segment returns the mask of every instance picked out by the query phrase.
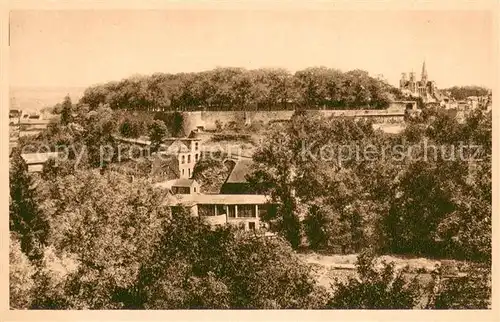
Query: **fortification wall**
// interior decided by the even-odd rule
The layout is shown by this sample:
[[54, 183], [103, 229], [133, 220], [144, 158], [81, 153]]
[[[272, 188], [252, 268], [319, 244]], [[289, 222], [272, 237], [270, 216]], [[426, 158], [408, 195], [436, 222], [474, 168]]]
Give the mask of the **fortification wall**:
[[184, 126], [185, 133], [188, 133], [192, 130], [196, 129], [196, 127], [201, 126], [206, 130], [214, 130], [217, 128], [217, 124], [220, 124], [223, 128], [233, 122], [238, 126], [250, 125], [253, 123], [260, 122], [264, 124], [267, 124], [272, 121], [285, 121], [290, 119], [294, 113], [292, 109], [291, 111], [207, 111], [183, 112]]
[[272, 121], [283, 121], [290, 120], [294, 113], [294, 110], [286, 110], [284, 111], [252, 111], [246, 112], [246, 118], [247, 122], [263, 122], [265, 125]]
[[415, 101], [395, 101], [390, 103], [387, 109], [387, 110], [391, 111], [400, 110], [405, 110], [411, 106], [411, 109], [416, 110], [417, 108], [417, 102]]
[[[218, 123], [223, 128], [234, 122], [236, 126], [240, 126], [249, 125], [257, 123], [268, 124], [272, 122], [286, 121], [291, 119], [294, 113], [293, 109], [283, 111], [205, 111], [183, 112], [184, 132], [188, 133], [200, 126], [207, 130], [216, 130]], [[408, 104], [413, 102], [392, 102], [388, 109], [380, 110], [309, 110], [310, 113], [319, 113], [326, 117], [339, 117], [343, 116], [348, 117], [368, 118], [373, 120], [378, 123], [384, 123], [403, 122], [406, 108]]]
[[190, 112], [182, 112], [183, 120], [183, 128], [184, 132], [186, 135], [197, 128], [197, 126], [204, 126], [202, 119], [202, 112], [200, 111], [194, 111]]
[[217, 123], [220, 123], [222, 127], [223, 127], [233, 122], [242, 127], [245, 123], [245, 111], [203, 111], [201, 117], [202, 121], [205, 128], [207, 130], [215, 129]]

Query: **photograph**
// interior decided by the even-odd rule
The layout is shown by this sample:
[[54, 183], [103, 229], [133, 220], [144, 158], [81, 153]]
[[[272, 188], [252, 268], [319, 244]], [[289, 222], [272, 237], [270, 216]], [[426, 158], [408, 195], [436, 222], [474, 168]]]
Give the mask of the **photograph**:
[[5, 248], [8, 253], [8, 310], [492, 310], [492, 135], [493, 93], [498, 70], [497, 12], [488, 9], [432, 10], [424, 6], [389, 10], [348, 9], [323, 4], [309, 9], [290, 6], [174, 6], [158, 8], [72, 9], [13, 9], [8, 11], [8, 110], [9, 222]]

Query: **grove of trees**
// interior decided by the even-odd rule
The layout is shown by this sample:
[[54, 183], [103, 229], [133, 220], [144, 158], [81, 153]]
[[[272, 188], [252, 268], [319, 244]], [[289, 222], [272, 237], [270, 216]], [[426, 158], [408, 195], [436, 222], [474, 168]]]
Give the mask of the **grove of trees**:
[[[380, 252], [389, 253], [458, 258], [486, 262], [491, 260], [491, 115], [477, 111], [469, 115], [463, 124], [445, 112], [436, 110], [424, 113], [426, 120], [414, 121], [400, 134], [390, 135], [374, 130], [370, 124], [364, 121], [297, 114], [290, 123], [272, 129], [267, 140], [254, 156], [255, 165], [252, 175], [248, 178], [256, 191], [269, 194], [279, 206], [274, 218], [265, 218], [296, 248], [305, 247], [321, 250], [339, 251], [346, 253], [358, 252], [366, 248], [373, 248]], [[469, 147], [459, 154], [460, 145]]]
[[479, 86], [453, 86], [453, 87], [445, 89], [443, 90], [450, 93], [452, 97], [458, 100], [463, 100], [470, 96], [485, 96], [489, 94], [490, 90], [486, 88]]
[[[169, 97], [169, 106], [198, 106], [200, 98], [173, 91], [151, 96], [122, 96], [118, 90], [109, 91], [109, 85], [88, 90], [83, 104], [72, 105], [68, 97], [61, 105], [61, 118], [36, 137], [20, 142], [20, 147], [48, 145], [71, 147], [69, 161], [48, 160], [39, 176], [30, 174], [17, 149], [12, 156], [10, 167], [10, 308], [17, 309], [180, 309], [196, 308], [219, 309], [319, 309], [488, 308], [491, 295], [491, 205], [492, 127], [491, 112], [473, 111], [462, 124], [444, 110], [425, 110], [419, 118], [411, 120], [401, 134], [387, 134], [373, 128], [370, 122], [345, 118], [323, 118], [320, 114], [296, 112], [290, 123], [272, 125], [263, 144], [254, 155], [255, 167], [248, 179], [256, 191], [270, 195], [278, 207], [264, 219], [277, 234], [276, 238], [265, 238], [227, 226], [215, 228], [183, 211], [173, 214], [162, 190], [153, 188], [146, 177], [135, 178], [107, 169], [100, 170], [100, 145], [115, 144], [115, 135], [130, 137], [148, 136], [157, 145], [162, 137], [178, 133], [179, 115], [164, 119], [136, 111], [166, 104], [165, 97]], [[365, 73], [342, 73], [324, 69], [313, 69], [296, 73], [292, 78], [300, 83], [310, 105], [335, 106], [345, 98], [357, 105], [375, 97], [368, 84], [356, 85]], [[327, 287], [318, 284], [311, 268], [296, 255], [303, 249], [321, 252], [359, 254], [355, 276]], [[451, 279], [438, 269], [430, 282], [422, 283], [417, 272], [396, 269], [392, 264], [375, 265], [378, 254], [391, 254], [456, 259], [466, 263], [466, 275]], [[256, 83], [246, 83], [244, 75], [259, 72], [224, 69], [213, 73], [221, 86], [200, 105], [233, 108], [235, 100], [243, 104], [252, 92], [242, 90]], [[288, 102], [287, 87], [262, 87], [267, 106]], [[153, 79], [160, 84], [176, 77], [157, 75], [124, 87], [136, 90]], [[227, 88], [224, 79], [240, 79], [241, 89]], [[221, 166], [221, 162], [204, 162], [197, 169]], [[465, 160], [456, 155], [463, 144], [474, 148], [465, 150]], [[334, 86], [337, 76], [345, 82], [352, 81], [347, 87]], [[323, 74], [335, 76], [322, 83], [315, 76]], [[275, 71], [262, 79], [278, 79], [281, 74]], [[183, 74], [187, 80], [199, 76]], [[184, 78], [177, 86], [188, 86]], [[353, 96], [342, 96], [352, 90]], [[84, 156], [78, 154], [85, 147]]]
[[[193, 217], [184, 212], [171, 213], [165, 201], [165, 192], [154, 188], [145, 180], [129, 181], [126, 176], [111, 172], [101, 174], [95, 170], [78, 170], [69, 174], [38, 179], [34, 195], [28, 198], [37, 205], [39, 218], [47, 224], [31, 230], [44, 230], [44, 240], [37, 244], [41, 255], [31, 259], [21, 245], [24, 237], [31, 236], [29, 232], [10, 231], [10, 307], [14, 309], [278, 309], [351, 309], [383, 308], [387, 309], [436, 308], [486, 308], [489, 304], [490, 289], [487, 283], [488, 275], [477, 275], [478, 270], [458, 280], [442, 280], [439, 272], [430, 284], [420, 284], [416, 278], [409, 278], [406, 270], [396, 271], [393, 264], [376, 265], [371, 252], [362, 252], [357, 262], [357, 275], [346, 282], [337, 282], [329, 288], [318, 284], [309, 266], [301, 261], [288, 242], [281, 237], [265, 238], [227, 226], [214, 228], [204, 222], [203, 218]], [[21, 219], [18, 208], [11, 207], [11, 219], [16, 225]], [[18, 201], [19, 197], [13, 194], [12, 199]]]
[[360, 70], [344, 72], [324, 67], [313, 67], [298, 71], [293, 74], [283, 69], [266, 69], [248, 70], [241, 68], [218, 68], [208, 71], [193, 73], [165, 74], [157, 73], [150, 76], [134, 76], [118, 82], [112, 82], [91, 87], [84, 92], [81, 103], [89, 105], [92, 110], [103, 104], [108, 104], [113, 109], [157, 111], [198, 110], [202, 109], [215, 110], [251, 110], [292, 109], [298, 106], [306, 106], [310, 108], [347, 108], [351, 109], [368, 108], [378, 109], [387, 107], [388, 103], [399, 94], [397, 89], [386, 83], [370, 76], [367, 72]]

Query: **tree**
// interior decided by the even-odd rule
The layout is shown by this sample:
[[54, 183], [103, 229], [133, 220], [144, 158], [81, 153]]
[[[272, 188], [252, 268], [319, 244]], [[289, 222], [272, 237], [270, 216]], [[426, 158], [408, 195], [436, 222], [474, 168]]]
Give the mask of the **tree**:
[[159, 73], [144, 77], [135, 76], [119, 81], [91, 87], [86, 90], [80, 102], [87, 105], [94, 110], [101, 104], [109, 104], [112, 109], [168, 111], [177, 111], [206, 109], [215, 110], [245, 110], [249, 108], [261, 110], [278, 109], [287, 109], [298, 104], [312, 108], [371, 108], [375, 109], [386, 108], [391, 97], [398, 93], [396, 88], [370, 76], [365, 71], [357, 70], [342, 73], [341, 71], [324, 67], [313, 67], [298, 71], [293, 75], [285, 69], [265, 68], [253, 70], [227, 67], [196, 73], [163, 74]]
[[[273, 222], [278, 230], [291, 242], [294, 247], [298, 247], [302, 240], [301, 221], [305, 218], [303, 225], [313, 247], [324, 248], [340, 246], [346, 251], [357, 250], [364, 244], [364, 235], [360, 226], [368, 220], [369, 211], [362, 211], [362, 204], [354, 205], [356, 199], [365, 198], [365, 193], [355, 171], [351, 169], [355, 163], [351, 156], [340, 165], [338, 152], [340, 147], [355, 143], [369, 144], [368, 137], [375, 136], [370, 123], [358, 122], [348, 119], [323, 118], [319, 114], [297, 113], [287, 125], [271, 131], [265, 144], [254, 154], [255, 168], [249, 179], [255, 190], [270, 194], [278, 206], [275, 218], [265, 219]], [[324, 154], [325, 149], [330, 152]]]
[[68, 94], [67, 97], [66, 95], [62, 104], [60, 120], [62, 125], [66, 125], [72, 122], [72, 117], [73, 109], [71, 99]]
[[457, 208], [452, 200], [452, 190], [447, 183], [440, 179], [443, 175], [442, 169], [429, 162], [421, 162], [412, 163], [400, 178], [397, 197], [392, 200], [389, 212], [384, 219], [385, 230], [387, 234], [387, 238], [391, 251], [399, 253], [435, 255], [443, 255], [439, 253], [442, 248], [438, 246], [437, 229], [440, 222]]
[[151, 124], [150, 129], [150, 133], [149, 135], [151, 143], [152, 149], [153, 151], [157, 151], [162, 143], [164, 138], [168, 132], [167, 128], [164, 122], [159, 120], [156, 120]]
[[10, 231], [14, 233], [19, 240], [21, 249], [28, 257], [31, 261], [41, 260], [42, 254], [42, 249], [46, 242], [49, 227], [46, 217], [41, 213], [37, 203], [35, 190], [33, 186], [33, 182], [28, 172], [28, 167], [19, 153], [15, 153], [11, 160], [9, 177], [10, 181], [10, 194], [9, 215]]
[[49, 158], [44, 164], [42, 169], [41, 176], [44, 180], [54, 180], [58, 177], [70, 175], [75, 173], [76, 169], [75, 170], [76, 165], [73, 160], [58, 160], [54, 158]]
[[450, 92], [451, 96], [457, 100], [463, 100], [470, 96], [484, 96], [488, 95], [489, 91], [488, 89], [483, 87], [477, 86], [453, 86], [453, 87], [446, 89], [442, 91]]
[[441, 268], [434, 272], [434, 289], [426, 308], [435, 309], [487, 309], [491, 307], [491, 267], [481, 265], [473, 264], [466, 269], [465, 275], [461, 276], [446, 276]]
[[307, 266], [301, 263], [283, 239], [268, 239], [236, 231], [230, 227], [221, 227], [212, 229], [200, 219], [179, 213], [174, 219], [165, 234], [156, 255], [144, 271], [140, 283], [144, 288], [142, 299], [146, 301], [143, 307], [152, 309], [215, 308], [221, 309], [228, 308], [303, 308], [320, 306], [322, 303], [314, 303], [318, 290]]
[[415, 277], [409, 282], [405, 277], [405, 269], [397, 271], [393, 263], [384, 263], [381, 269], [375, 268], [375, 257], [369, 252], [364, 252], [358, 256], [357, 267], [357, 278], [352, 277], [345, 283], [337, 283], [334, 288], [334, 294], [327, 303], [327, 307], [331, 309], [413, 309], [418, 304], [422, 291]]
[[103, 166], [106, 160], [103, 160], [101, 153], [105, 147], [114, 146], [115, 141], [113, 136], [116, 132], [117, 122], [115, 115], [109, 106], [101, 106], [94, 110], [88, 112], [82, 125], [85, 130], [83, 142], [87, 148], [88, 160], [89, 164], [94, 167]]
[[[47, 295], [43, 300], [36, 302], [39, 309], [51, 303], [59, 303], [67, 308], [88, 308], [92, 309], [107, 308], [120, 308], [124, 305], [122, 300], [116, 299], [123, 290], [133, 289], [142, 263], [147, 261], [156, 246], [169, 218], [168, 208], [162, 206], [163, 192], [154, 189], [141, 179], [131, 183], [125, 176], [112, 173], [101, 175], [94, 171], [79, 171], [73, 176], [60, 177], [50, 184], [50, 193], [40, 206], [50, 219], [50, 232], [48, 239], [58, 254], [64, 254], [74, 262], [75, 266], [58, 285], [55, 293], [41, 292]], [[55, 298], [49, 298], [51, 293]]]
[[119, 130], [120, 134], [125, 137], [136, 138], [140, 137], [142, 125], [140, 121], [139, 120], [126, 118], [121, 124]]
[[34, 299], [34, 294], [35, 282], [33, 278], [35, 274], [35, 269], [25, 254], [22, 252], [20, 243], [14, 235], [10, 233], [9, 262], [9, 269], [10, 309], [24, 309], [29, 307]]
[[[283, 239], [269, 239], [240, 231], [230, 227], [212, 227], [199, 217], [194, 217], [182, 211], [171, 214], [165, 202], [164, 193], [151, 187], [144, 181], [129, 182], [124, 176], [114, 173], [100, 175], [95, 171], [77, 171], [74, 175], [58, 178], [51, 183], [41, 207], [50, 219], [49, 245], [45, 250], [43, 263], [36, 279], [35, 297], [30, 307], [41, 309], [119, 309], [254, 308], [306, 308], [321, 307], [326, 299], [326, 292], [316, 284], [310, 273], [310, 268], [299, 259]], [[59, 275], [53, 270], [59, 266]]]

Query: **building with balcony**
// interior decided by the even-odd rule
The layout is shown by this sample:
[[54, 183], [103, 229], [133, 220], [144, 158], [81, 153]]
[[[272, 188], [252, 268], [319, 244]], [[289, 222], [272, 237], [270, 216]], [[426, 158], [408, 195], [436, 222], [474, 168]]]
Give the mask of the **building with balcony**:
[[268, 196], [262, 195], [237, 195], [215, 194], [203, 194], [193, 193], [191, 194], [169, 194], [165, 202], [172, 209], [173, 213], [181, 209], [185, 209], [193, 216], [203, 217], [210, 225], [220, 225], [231, 224], [246, 230], [257, 230], [266, 226], [261, 222], [261, 218], [265, 216], [270, 212], [274, 211], [275, 207], [271, 204]]

